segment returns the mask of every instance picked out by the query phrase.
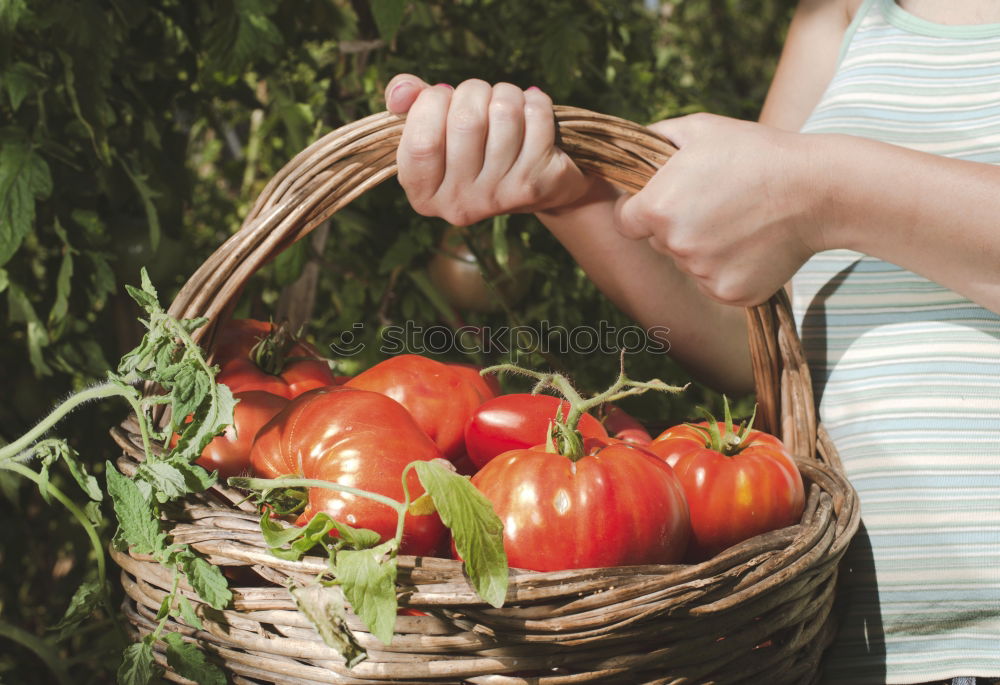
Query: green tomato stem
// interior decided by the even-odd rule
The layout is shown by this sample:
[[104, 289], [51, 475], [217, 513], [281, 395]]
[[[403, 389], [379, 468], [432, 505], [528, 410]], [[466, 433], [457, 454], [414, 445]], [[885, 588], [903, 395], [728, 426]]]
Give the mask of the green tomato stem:
[[278, 488], [315, 487], [330, 489], [370, 499], [386, 505], [403, 514], [406, 512], [406, 505], [386, 496], [333, 482], [324, 480], [301, 478], [288, 478], [272, 479], [237, 477], [230, 477], [227, 482], [230, 486], [242, 489], [255, 490], [270, 490]]
[[24, 435], [0, 449], [0, 462], [8, 461], [15, 458], [36, 440], [68, 414], [82, 404], [93, 400], [116, 396], [124, 396], [123, 390], [115, 384], [110, 382], [100, 384], [74, 394], [68, 398]]
[[98, 576], [102, 590], [102, 602], [110, 615], [114, 615], [106, 590], [106, 565], [103, 546], [95, 528], [91, 522], [80, 508], [54, 484], [44, 481], [38, 473], [16, 462], [0, 463], [0, 468], [7, 470], [22, 476], [34, 482], [40, 488], [44, 487], [49, 494], [62, 504], [77, 520], [85, 531], [90, 541], [96, 557], [98, 569]]
[[633, 381], [626, 376], [623, 366], [616, 380], [607, 390], [585, 399], [580, 395], [564, 375], [556, 373], [543, 373], [525, 369], [514, 364], [500, 364], [483, 369], [482, 374], [489, 373], [509, 372], [533, 378], [537, 381], [532, 391], [532, 395], [547, 389], [554, 390], [567, 400], [570, 407], [566, 418], [561, 423], [569, 432], [559, 429], [557, 440], [558, 451], [575, 461], [583, 457], [583, 443], [578, 434], [575, 439], [569, 436], [576, 432], [580, 420], [585, 413], [603, 404], [652, 390], [668, 392], [681, 392], [686, 387], [671, 386], [657, 379], [649, 381]]

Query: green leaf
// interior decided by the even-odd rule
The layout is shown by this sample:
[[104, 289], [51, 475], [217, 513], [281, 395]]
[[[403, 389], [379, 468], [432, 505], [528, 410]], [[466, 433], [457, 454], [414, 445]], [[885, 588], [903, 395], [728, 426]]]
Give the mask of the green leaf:
[[9, 277], [7, 271], [4, 269], [0, 268], [0, 294], [8, 287], [9, 283]]
[[117, 681], [119, 685], [147, 685], [160, 675], [161, 670], [155, 663], [151, 642], [145, 641], [129, 645], [124, 651], [122, 661], [117, 671]]
[[387, 646], [392, 640], [398, 607], [396, 595], [397, 559], [393, 556], [386, 559], [386, 555], [395, 544], [395, 539], [375, 548], [363, 550], [340, 550], [335, 557], [335, 575], [356, 615], [363, 621], [373, 635]]
[[73, 255], [77, 252], [68, 241], [68, 237], [56, 218], [55, 229], [62, 241], [62, 259], [56, 281], [56, 295], [49, 313], [48, 322], [50, 328], [59, 328], [64, 322], [68, 312], [74, 266]]
[[194, 607], [186, 596], [182, 594], [177, 594], [177, 599], [178, 609], [181, 616], [188, 625], [199, 630], [203, 630], [203, 625], [201, 620], [195, 611]]
[[346, 601], [343, 590], [338, 586], [325, 586], [317, 583], [306, 586], [294, 587], [289, 589], [299, 609], [313, 624], [324, 643], [336, 650], [344, 657], [349, 669], [367, 658], [367, 653], [358, 643], [347, 625], [346, 613]]
[[160, 312], [162, 309], [159, 304], [158, 295], [149, 278], [148, 273], [143, 266], [140, 271], [141, 286], [139, 288], [126, 284], [125, 287], [129, 295], [148, 313]]
[[78, 626], [92, 614], [102, 599], [102, 589], [100, 583], [94, 579], [82, 583], [75, 592], [66, 611], [60, 621], [49, 629], [58, 632], [57, 640], [61, 641], [75, 632]]
[[238, 77], [256, 60], [269, 60], [278, 55], [283, 43], [282, 33], [267, 16], [274, 12], [276, 3], [265, 0], [236, 0], [228, 13], [218, 12], [219, 18], [210, 26], [203, 44], [210, 46], [207, 53], [206, 72], [213, 75], [220, 82], [227, 83]]
[[403, 21], [407, 0], [370, 0], [372, 13], [381, 38], [388, 43], [394, 39]]
[[197, 465], [177, 460], [166, 461], [149, 459], [140, 465], [136, 477], [150, 483], [157, 492], [163, 495], [163, 500], [181, 497], [191, 493], [202, 492], [216, 483], [216, 476]]
[[[335, 530], [340, 538], [339, 543], [355, 549], [365, 549], [373, 547], [380, 542], [380, 535], [373, 530], [355, 528], [334, 520], [324, 512], [319, 512], [303, 527], [283, 527], [267, 514], [262, 515], [260, 522], [262, 533], [270, 552], [278, 558], [289, 560], [298, 560], [311, 550], [329, 540], [329, 533]], [[290, 545], [286, 550], [285, 545]]]
[[[7, 94], [12, 111], [16, 112], [26, 97], [38, 91], [44, 83], [45, 74], [34, 65], [24, 62], [17, 62], [5, 70], [0, 77], [0, 82]], [[9, 4], [10, 0], [1, 0], [0, 5]]]
[[24, 238], [34, 227], [36, 201], [47, 199], [53, 190], [52, 179], [48, 164], [27, 141], [28, 136], [24, 134], [23, 139], [5, 140], [0, 148], [0, 267], [7, 263], [20, 246]]
[[197, 593], [201, 599], [214, 608], [220, 610], [228, 606], [232, 599], [232, 593], [229, 589], [227, 581], [221, 570], [201, 557], [191, 553], [182, 556], [181, 563], [188, 582]]
[[277, 286], [286, 286], [292, 284], [301, 274], [308, 258], [307, 241], [299, 240], [288, 248], [282, 251], [275, 259], [274, 265], [275, 271], [275, 281]]
[[[141, 172], [131, 166], [124, 158], [119, 158], [123, 169], [135, 187], [141, 200], [149, 228], [150, 246], [153, 251], [158, 249], [161, 236], [161, 230], [159, 216], [154, 201], [160, 194], [151, 188], [148, 182], [148, 175]], [[133, 164], [137, 166], [133, 158]]]
[[196, 644], [185, 641], [179, 633], [169, 632], [162, 638], [167, 644], [166, 654], [168, 665], [178, 674], [201, 685], [225, 685], [227, 681], [224, 674], [217, 665], [207, 661], [205, 654]]
[[484, 495], [473, 486], [468, 478], [460, 475], [433, 461], [417, 461], [412, 463], [424, 488], [431, 496], [444, 524], [451, 530], [459, 556], [464, 560], [466, 570], [475, 589], [483, 600], [496, 607], [503, 606], [508, 584], [508, 566], [503, 544], [503, 524]]
[[111, 497], [118, 520], [122, 536], [138, 553], [153, 554], [164, 547], [165, 535], [161, 532], [155, 506], [142, 493], [134, 481], [119, 472], [109, 460], [106, 464], [107, 490]]
[[14, 33], [19, 22], [30, 15], [27, 4], [27, 0], [0, 0], [0, 36], [8, 36]]
[[87, 471], [86, 467], [79, 457], [79, 454], [71, 447], [67, 446], [68, 450], [61, 456], [69, 469], [72, 476], [79, 486], [88, 497], [95, 502], [99, 502], [103, 500], [103, 492], [97, 479]]

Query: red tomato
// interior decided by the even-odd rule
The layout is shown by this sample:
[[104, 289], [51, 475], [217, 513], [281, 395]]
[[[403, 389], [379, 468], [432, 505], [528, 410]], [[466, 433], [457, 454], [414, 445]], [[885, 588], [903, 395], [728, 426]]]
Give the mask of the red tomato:
[[250, 470], [250, 452], [255, 437], [259, 430], [288, 404], [288, 400], [270, 393], [259, 391], [246, 391], [234, 394], [234, 398], [239, 400], [234, 410], [234, 422], [223, 433], [215, 438], [208, 444], [196, 463], [210, 471], [218, 470], [220, 480], [245, 473]]
[[616, 405], [609, 404], [603, 405], [603, 425], [610, 435], [625, 442], [641, 445], [649, 445], [652, 441], [652, 436], [640, 422]]
[[[251, 452], [252, 466], [257, 473], [270, 478], [291, 474], [339, 483], [403, 501], [402, 471], [410, 461], [440, 458], [440, 452], [403, 406], [382, 394], [345, 387], [329, 387], [308, 392], [294, 399], [259, 432]], [[391, 507], [369, 499], [324, 488], [310, 488], [308, 506], [296, 523], [303, 524], [320, 510], [348, 525], [372, 529], [382, 536], [383, 541], [395, 536], [398, 515]], [[426, 555], [438, 552], [445, 537], [445, 529], [437, 514], [406, 517], [401, 552], [405, 554]], [[411, 499], [419, 498], [423, 489], [414, 471], [406, 477]]]
[[[759, 534], [797, 523], [803, 513], [805, 497], [802, 479], [794, 460], [787, 452], [779, 439], [762, 431], [750, 430], [740, 445], [715, 444], [707, 434], [708, 421], [692, 425], [685, 424], [667, 429], [647, 447], [673, 467], [685, 490], [691, 515], [692, 537], [690, 556], [696, 560], [705, 559], [737, 543]], [[726, 424], [718, 421], [719, 432], [725, 436]], [[693, 426], [707, 427], [704, 431]]]
[[[221, 435], [216, 436], [205, 448], [195, 463], [210, 471], [217, 470], [220, 481], [235, 476], [247, 473], [250, 469], [250, 451], [257, 432], [275, 415], [287, 405], [288, 400], [273, 394], [261, 391], [246, 391], [234, 394], [234, 398], [238, 400], [234, 412], [233, 423], [226, 427]], [[171, 446], [176, 445], [179, 437], [176, 433], [171, 440]]]
[[402, 404], [412, 415], [416, 422], [434, 442], [445, 457], [451, 460], [458, 459], [464, 452], [464, 429], [466, 422], [481, 402], [481, 390], [469, 380], [469, 375], [444, 363], [415, 354], [405, 354], [389, 358], [364, 371], [346, 382], [343, 386], [382, 393]]
[[293, 340], [269, 323], [251, 319], [240, 319], [227, 322], [219, 331], [214, 346], [214, 359], [221, 365], [215, 381], [227, 385], [234, 392], [260, 390], [291, 399], [309, 390], [336, 384], [336, 380], [326, 361], [321, 358], [316, 350], [302, 342]]
[[[555, 418], [561, 403], [562, 416], [565, 421], [569, 410], [569, 403], [550, 395], [514, 393], [499, 396], [485, 402], [476, 409], [465, 427], [465, 444], [469, 459], [477, 466], [481, 468], [498, 455], [511, 450], [528, 448], [545, 442], [549, 431], [551, 421]], [[585, 438], [608, 438], [608, 433], [598, 420], [588, 414], [583, 414], [577, 428]]]
[[456, 363], [446, 363], [449, 367], [464, 377], [477, 391], [480, 397], [480, 401], [484, 402], [501, 394], [502, 391], [498, 380], [496, 376], [491, 374], [485, 376], [480, 373], [481, 367], [472, 364]]
[[471, 479], [473, 484], [489, 499], [504, 525], [504, 543], [510, 566], [540, 571], [647, 564], [667, 564], [677, 562], [684, 554], [690, 533], [688, 512], [682, 487], [671, 469], [645, 449], [612, 439], [585, 439], [585, 454], [575, 462], [562, 454], [547, 452], [542, 446], [509, 451], [493, 459]]

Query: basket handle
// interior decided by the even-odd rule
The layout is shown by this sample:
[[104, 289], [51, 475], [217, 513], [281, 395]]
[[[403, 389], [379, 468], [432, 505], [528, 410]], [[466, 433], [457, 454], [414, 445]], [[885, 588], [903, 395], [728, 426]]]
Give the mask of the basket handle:
[[[218, 321], [231, 310], [246, 283], [265, 263], [368, 190], [396, 174], [396, 152], [405, 119], [383, 111], [334, 130], [299, 153], [274, 176], [262, 192], [239, 231], [226, 240], [186, 282], [169, 309], [176, 318], [208, 317], [209, 323], [196, 332], [197, 339], [211, 343]], [[809, 374], [796, 333], [787, 296], [781, 290], [764, 303], [747, 309], [748, 332], [758, 404], [758, 427], [781, 436], [793, 455], [814, 460], [816, 447], [816, 420]], [[554, 107], [559, 144], [582, 170], [599, 176], [630, 193], [640, 190], [676, 150], [667, 140], [643, 126], [619, 118], [571, 107]]]

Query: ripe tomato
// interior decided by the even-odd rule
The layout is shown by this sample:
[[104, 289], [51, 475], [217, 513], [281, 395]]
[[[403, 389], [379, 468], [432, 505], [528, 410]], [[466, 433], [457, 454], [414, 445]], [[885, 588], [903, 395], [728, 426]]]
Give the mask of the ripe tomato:
[[412, 415], [416, 422], [434, 442], [445, 457], [451, 460], [458, 459], [464, 452], [464, 429], [466, 422], [481, 402], [481, 385], [470, 382], [468, 373], [441, 362], [415, 354], [404, 354], [389, 358], [367, 369], [346, 382], [343, 386], [382, 393], [402, 404]]
[[510, 566], [540, 571], [647, 564], [667, 564], [677, 562], [685, 552], [690, 533], [688, 512], [683, 490], [671, 468], [642, 448], [609, 438], [584, 440], [584, 455], [576, 461], [540, 446], [509, 451], [493, 459], [472, 478], [472, 483], [489, 499], [504, 525], [504, 543]]
[[[440, 458], [440, 452], [403, 406], [383, 394], [345, 387], [329, 387], [310, 391], [296, 398], [260, 430], [251, 451], [252, 466], [257, 473], [272, 478], [289, 474], [339, 483], [403, 501], [402, 471], [410, 461]], [[296, 523], [303, 524], [319, 511], [324, 511], [337, 520], [352, 526], [372, 529], [382, 536], [383, 541], [395, 536], [398, 515], [390, 506], [362, 497], [324, 488], [310, 488], [308, 506]], [[426, 555], [438, 552], [445, 538], [445, 529], [437, 514], [416, 516], [407, 514], [401, 550], [404, 554]], [[423, 489], [414, 471], [407, 475], [407, 486], [412, 499], [419, 497]]]
[[[464, 429], [465, 444], [469, 459], [480, 469], [498, 455], [511, 450], [528, 448], [545, 443], [551, 424], [561, 406], [563, 420], [567, 417], [570, 403], [550, 395], [513, 393], [496, 397], [483, 403], [472, 414]], [[608, 438], [608, 433], [598, 420], [588, 414], [583, 414], [577, 428], [585, 438]]]
[[759, 534], [797, 523], [803, 513], [805, 497], [802, 479], [794, 460], [775, 436], [756, 430], [745, 430], [742, 437], [733, 433], [732, 423], [713, 422], [718, 430], [712, 433], [710, 423], [706, 421], [694, 425], [684, 424], [665, 430], [647, 447], [673, 467], [685, 490], [691, 515], [692, 543], [689, 555], [694, 560], [706, 559], [737, 543]]
[[287, 405], [288, 400], [270, 393], [259, 391], [246, 391], [233, 394], [235, 399], [239, 400], [234, 410], [233, 424], [227, 426], [222, 434], [214, 438], [206, 447], [196, 462], [207, 470], [218, 470], [219, 480], [246, 473], [250, 468], [250, 451], [256, 435], [261, 428]]
[[311, 346], [291, 338], [282, 330], [269, 323], [251, 319], [239, 319], [227, 322], [218, 333], [214, 347], [214, 360], [221, 365], [215, 381], [227, 385], [234, 392], [258, 390], [291, 399], [309, 390], [336, 384], [336, 380], [329, 366]]
[[491, 374], [485, 376], [480, 373], [481, 367], [471, 364], [453, 362], [446, 365], [457, 372], [471, 384], [477, 391], [480, 398], [480, 402], [484, 402], [503, 393], [496, 375]]
[[610, 435], [625, 442], [640, 445], [647, 445], [652, 442], [652, 436], [640, 422], [616, 405], [607, 404], [602, 406], [602, 422], [605, 428]]

